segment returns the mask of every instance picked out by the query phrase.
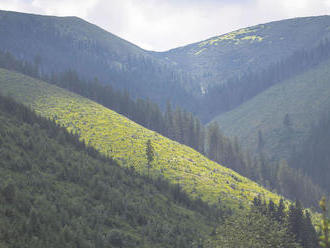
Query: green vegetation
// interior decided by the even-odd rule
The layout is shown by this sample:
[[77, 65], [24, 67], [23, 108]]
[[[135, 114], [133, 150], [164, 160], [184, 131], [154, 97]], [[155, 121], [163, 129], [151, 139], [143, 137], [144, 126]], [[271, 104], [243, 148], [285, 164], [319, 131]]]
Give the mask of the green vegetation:
[[292, 239], [292, 235], [288, 233], [288, 230], [283, 228], [279, 223], [274, 220], [268, 218], [263, 214], [253, 211], [247, 213], [234, 215], [226, 220], [224, 224], [216, 230], [216, 236], [212, 247], [225, 247], [246, 248], [244, 247], [253, 248], [271, 248], [275, 247], [288, 248], [302, 247]]
[[289, 211], [285, 211], [285, 207], [282, 199], [278, 205], [271, 201], [267, 203], [259, 197], [254, 199], [253, 206], [249, 211], [243, 212], [239, 212], [225, 219], [225, 222], [215, 230], [215, 234], [213, 247], [220, 247], [219, 244], [223, 247], [249, 247], [253, 248], [274, 247], [279, 247], [283, 248], [288, 247], [301, 247], [305, 248], [318, 247], [318, 243], [317, 234], [311, 222], [309, 211], [304, 211], [298, 201], [295, 203], [290, 205]]
[[327, 192], [327, 195], [330, 195], [330, 155], [329, 151], [330, 143], [330, 113], [328, 110], [327, 113], [322, 116], [320, 121], [310, 129], [308, 136], [298, 149], [293, 153], [288, 163], [294, 168], [301, 170], [305, 173], [309, 175], [313, 182], [319, 185]]
[[[224, 211], [215, 205], [211, 207], [200, 200], [191, 200], [178, 185], [172, 185], [160, 177], [153, 179], [137, 174], [132, 167], [121, 168], [113, 159], [104, 157], [94, 149], [79, 141], [79, 136], [68, 133], [63, 127], [57, 126], [54, 122], [41, 118], [24, 106], [16, 103], [11, 99], [0, 96], [0, 152], [3, 158], [0, 162], [0, 231], [0, 246], [12, 248], [17, 247], [125, 247], [187, 247], [191, 248], [198, 247], [215, 248], [213, 247], [235, 248], [244, 241], [248, 244], [257, 244], [263, 247], [273, 244], [284, 244], [280, 247], [299, 247], [284, 225], [279, 225], [268, 217], [249, 213], [247, 218], [241, 211], [223, 223]], [[243, 240], [234, 227], [247, 232]], [[230, 220], [243, 224], [233, 226]], [[219, 230], [224, 230], [220, 235]]]
[[330, 89], [328, 79], [330, 76], [329, 67], [330, 61], [326, 61], [316, 67], [294, 77], [279, 84], [275, 85], [233, 110], [223, 114], [215, 119], [220, 125], [225, 135], [233, 137], [238, 137], [243, 147], [248, 148], [253, 151], [258, 151], [258, 133], [262, 132], [264, 143], [262, 152], [274, 159], [288, 159], [294, 148], [300, 150], [300, 145], [306, 140], [312, 126], [317, 123], [321, 116], [325, 114], [330, 105]]
[[247, 73], [242, 75], [238, 75], [232, 78], [223, 84], [209, 87], [206, 93], [204, 94], [200, 110], [198, 115], [205, 121], [209, 121], [216, 116], [228, 111], [232, 110], [251, 99], [257, 95], [268, 89], [272, 86], [287, 81], [295, 76], [300, 75], [313, 68], [330, 59], [330, 43], [328, 40], [324, 40], [315, 47], [308, 50], [304, 49], [295, 51], [292, 55], [282, 60], [278, 61], [270, 66], [260, 71], [253, 73]]
[[[147, 52], [77, 18], [56, 18], [0, 11], [0, 34], [7, 34], [0, 41], [0, 47], [30, 62], [20, 61], [8, 52], [0, 52], [0, 66], [39, 78], [75, 92], [80, 96], [41, 81], [16, 73], [0, 69], [0, 93], [11, 97], [26, 106], [18, 104], [7, 98], [0, 97], [0, 177], [0, 246], [9, 247], [213, 247], [317, 247], [316, 235], [309, 212], [304, 211], [299, 201], [291, 205], [269, 190], [275, 190], [287, 197], [300, 199], [308, 206], [315, 206], [315, 201], [324, 192], [313, 182], [322, 169], [317, 168], [312, 179], [278, 159], [288, 156], [302, 144], [306, 145], [298, 152], [312, 151], [306, 142], [313, 141], [319, 134], [306, 139], [310, 128], [329, 106], [327, 80], [330, 76], [327, 72], [330, 42], [320, 42], [329, 32], [329, 17], [300, 18], [243, 29], [199, 43], [162, 53]], [[242, 104], [243, 113], [237, 108], [225, 128], [235, 123], [236, 132], [248, 133], [244, 140], [246, 147], [255, 149], [256, 157], [244, 153], [236, 140], [232, 142], [222, 134], [215, 121], [205, 128], [196, 117], [178, 107], [174, 111], [169, 101], [164, 112], [166, 99], [185, 107], [197, 102], [202, 105], [189, 110], [212, 113], [211, 105], [221, 112], [230, 110]], [[328, 247], [328, 221], [324, 215], [321, 229], [323, 246]], [[110, 80], [113, 85], [121, 84], [123, 88], [132, 90], [132, 99], [129, 93], [101, 84]], [[208, 87], [200, 102], [196, 100], [200, 88], [224, 82], [221, 86]], [[141, 100], [135, 96], [149, 97], [161, 104], [161, 108], [150, 100]], [[141, 126], [109, 109], [112, 108], [146, 127]], [[306, 161], [317, 161], [305, 152]], [[322, 184], [326, 184], [327, 173], [323, 173]], [[314, 50], [292, 52], [306, 47]], [[323, 150], [319, 159], [328, 158]], [[266, 186], [267, 190], [245, 176]], [[303, 163], [299, 168], [309, 171]], [[31, 31], [37, 30], [38, 38]], [[269, 155], [276, 162], [269, 162]], [[293, 36], [292, 27], [297, 31]], [[321, 207], [325, 212], [325, 203]]]
[[113, 160], [100, 155], [97, 151], [78, 141], [78, 137], [68, 133], [64, 128], [60, 128], [50, 121], [40, 118], [23, 106], [0, 96], [0, 204], [0, 246], [9, 248], [20, 247], [85, 247], [199, 247], [208, 239], [214, 225], [221, 223], [221, 208], [211, 207], [199, 200], [193, 201], [176, 185], [171, 185], [162, 178], [152, 179], [138, 175], [133, 168], [122, 168]]
[[240, 41], [248, 40], [255, 41], [262, 41], [263, 39], [262, 37], [255, 35], [248, 35], [251, 33], [255, 33], [258, 29], [263, 28], [263, 25], [262, 25], [250, 28], [245, 28], [234, 31], [224, 35], [220, 35], [220, 36], [209, 39], [198, 44], [198, 47], [201, 48], [200, 50], [195, 52], [194, 55], [199, 55], [202, 51], [206, 50], [208, 46], [217, 45], [219, 45], [217, 44], [224, 45], [220, 43], [223, 41], [227, 41], [234, 42], [234, 44], [239, 44]]
[[257, 184], [243, 177], [236, 173], [209, 160], [199, 153], [188, 147], [172, 141], [140, 126], [124, 117], [89, 100], [59, 88], [13, 72], [1, 70], [0, 77], [0, 93], [10, 96], [30, 107], [42, 116], [53, 119], [68, 130], [78, 134], [85, 143], [92, 146], [106, 156], [112, 156], [127, 166], [134, 166], [140, 173], [146, 173], [145, 143], [150, 139], [155, 150], [155, 157], [153, 165], [150, 171], [153, 176], [162, 175], [171, 182], [180, 184], [189, 194], [196, 198], [200, 198], [212, 203], [218, 202], [219, 197], [222, 201], [238, 206], [240, 201], [245, 206], [257, 195], [261, 194], [278, 202], [279, 196], [266, 190]]
[[[311, 182], [309, 178], [283, 164], [270, 163], [262, 155], [256, 158], [252, 158], [249, 154], [244, 153], [236, 140], [233, 142], [223, 135], [219, 127], [215, 124], [204, 127], [196, 117], [178, 107], [174, 110], [168, 101], [166, 111], [162, 113], [157, 104], [153, 103], [149, 100], [139, 99], [132, 99], [127, 92], [123, 92], [115, 90], [110, 86], [101, 84], [97, 80], [89, 81], [80, 79], [76, 72], [69, 70], [59, 74], [52, 74], [51, 78], [46, 75], [41, 75], [36, 65], [22, 61], [17, 59], [7, 52], [0, 52], [0, 66], [10, 70], [14, 70], [33, 77], [44, 78], [46, 81], [66, 89], [97, 102], [104, 106], [124, 115], [135, 122], [144, 126], [182, 144], [188, 145], [206, 156], [216, 162], [234, 170], [240, 174], [261, 184], [269, 189], [274, 190], [291, 199], [300, 199], [307, 206], [311, 206], [318, 207], [318, 202], [320, 198], [324, 193], [316, 186]], [[307, 57], [305, 52], [295, 55], [294, 61], [298, 60], [306, 66], [320, 59], [320, 56], [315, 56], [315, 54], [322, 54], [322, 56], [327, 56], [325, 43], [321, 44], [322, 49], [316, 48], [317, 53], [308, 53]], [[258, 151], [261, 152], [264, 146], [264, 142], [262, 132], [258, 131]], [[290, 127], [292, 126], [288, 113], [283, 120], [283, 125]], [[260, 79], [252, 83], [260, 86]], [[280, 68], [287, 68], [285, 62]], [[228, 97], [235, 101], [235, 97]], [[268, 76], [274, 74], [267, 72]], [[223, 97], [217, 97], [217, 99], [223, 99]], [[242, 90], [246, 93], [243, 86]], [[212, 101], [217, 102], [214, 98]], [[275, 70], [268, 70], [272, 72]], [[148, 169], [149, 174], [149, 164]]]
[[152, 165], [152, 163], [154, 159], [154, 149], [151, 143], [151, 140], [149, 139], [146, 144], [146, 152], [147, 162], [148, 174], [148, 178], [150, 174], [150, 169]]
[[320, 202], [320, 206], [322, 210], [322, 218], [320, 226], [321, 232], [320, 240], [320, 244], [322, 247], [329, 248], [330, 246], [330, 236], [329, 238], [330, 221], [327, 217], [326, 215], [327, 213], [326, 201], [325, 197], [323, 197]]

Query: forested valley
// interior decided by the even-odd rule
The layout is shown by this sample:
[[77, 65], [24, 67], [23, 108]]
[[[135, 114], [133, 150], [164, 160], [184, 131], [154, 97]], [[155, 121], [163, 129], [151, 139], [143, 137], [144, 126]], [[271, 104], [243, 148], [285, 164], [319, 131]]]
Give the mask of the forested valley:
[[[0, 248], [35, 247], [73, 247], [82, 248], [123, 247], [238, 248], [311, 248], [330, 247], [329, 235], [330, 163], [330, 111], [324, 111], [329, 103], [313, 93], [324, 91], [327, 96], [327, 70], [330, 63], [330, 32], [326, 25], [330, 20], [326, 17], [297, 18], [245, 28], [165, 52], [147, 51], [79, 18], [39, 16], [0, 10], [0, 35], [7, 34], [0, 42]], [[317, 113], [304, 122], [309, 111], [292, 114], [295, 110], [286, 101], [281, 108], [281, 115], [276, 115], [281, 101], [266, 102], [270, 96], [277, 96], [278, 92], [288, 94], [292, 105], [307, 104], [310, 98], [314, 101], [310, 109]], [[250, 130], [252, 139], [244, 143], [244, 130]], [[289, 140], [297, 134], [305, 138], [295, 143]], [[274, 145], [277, 141], [290, 144], [281, 149]], [[235, 124], [236, 133], [229, 135], [228, 127]], [[317, 90], [309, 92], [309, 84], [317, 84]], [[258, 117], [251, 109], [267, 114]], [[271, 59], [272, 49], [280, 53]], [[282, 53], [281, 46], [289, 46]], [[285, 85], [298, 88], [288, 90]], [[307, 38], [308, 31], [315, 36]], [[298, 29], [297, 37], [291, 33]], [[270, 134], [280, 139], [271, 139]]]

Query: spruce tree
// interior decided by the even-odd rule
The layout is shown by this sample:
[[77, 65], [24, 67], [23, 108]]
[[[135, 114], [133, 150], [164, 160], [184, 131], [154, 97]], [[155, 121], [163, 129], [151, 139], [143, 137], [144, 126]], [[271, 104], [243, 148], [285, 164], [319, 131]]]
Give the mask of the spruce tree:
[[146, 146], [146, 150], [147, 164], [148, 172], [148, 176], [149, 178], [149, 173], [151, 166], [151, 164], [154, 159], [154, 149], [152, 145], [150, 138], [147, 142]]

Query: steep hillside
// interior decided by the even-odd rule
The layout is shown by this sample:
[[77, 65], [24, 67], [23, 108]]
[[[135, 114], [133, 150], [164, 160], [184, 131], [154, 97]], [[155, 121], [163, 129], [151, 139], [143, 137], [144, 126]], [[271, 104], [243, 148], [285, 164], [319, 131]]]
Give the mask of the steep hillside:
[[39, 118], [32, 112], [8, 99], [0, 97], [0, 182], [0, 247], [71, 247], [195, 247], [202, 244], [208, 239], [214, 225], [218, 225], [222, 214], [220, 208], [211, 208], [201, 201], [192, 201], [177, 187], [159, 179], [154, 181], [138, 175], [134, 170], [122, 168], [112, 159], [106, 159], [81, 143], [73, 136], [49, 121]]
[[274, 159], [288, 159], [293, 149], [299, 149], [301, 145], [309, 134], [310, 129], [312, 125], [317, 123], [321, 117], [330, 106], [330, 86], [329, 82], [330, 72], [329, 70], [330, 62], [329, 60], [289, 80], [283, 82], [272, 87], [233, 110], [223, 114], [213, 120], [218, 122], [226, 135], [238, 137], [243, 146], [253, 151], [262, 151]]
[[[128, 90], [133, 97], [141, 97], [150, 99], [164, 109], [168, 100], [199, 116], [203, 122], [208, 121], [221, 111], [226, 111], [264, 89], [252, 86], [250, 96], [239, 96], [221, 105], [220, 109], [206, 110], [218, 105], [213, 102], [214, 94], [218, 89], [212, 88], [225, 82], [229, 84], [242, 78], [247, 78], [247, 85], [251, 78], [243, 76], [259, 73], [273, 65], [293, 55], [295, 51], [310, 50], [325, 40], [330, 37], [330, 18], [326, 16], [299, 18], [274, 22], [241, 29], [233, 32], [208, 39], [200, 42], [161, 53], [144, 50], [94, 25], [76, 17], [59, 17], [35, 15], [6, 11], [0, 11], [0, 50], [8, 51], [21, 60], [33, 61], [39, 66], [42, 74], [51, 74], [73, 69], [85, 79], [93, 81], [96, 76], [101, 83], [111, 84], [117, 88]], [[239, 82], [234, 90], [229, 88], [229, 92], [245, 92], [246, 85], [240, 88]], [[209, 91], [210, 95], [206, 94], [204, 99], [202, 94]], [[226, 97], [217, 97], [222, 99]]]
[[245, 28], [226, 34], [210, 38], [204, 41], [178, 48], [157, 55], [164, 57], [178, 67], [198, 77], [204, 88], [211, 84], [212, 85], [222, 83], [229, 79], [243, 74], [249, 72], [257, 72], [273, 63], [277, 62], [292, 54], [294, 51], [302, 49], [310, 49], [324, 39], [330, 37], [330, 16], [297, 18], [273, 22]]
[[109, 83], [118, 88], [126, 89], [135, 96], [147, 97], [161, 104], [165, 104], [168, 99], [182, 105], [189, 100], [188, 90], [190, 91], [194, 81], [186, 74], [178, 71], [160, 59], [155, 58], [142, 49], [94, 25], [76, 17], [61, 17], [36, 15], [6, 11], [0, 11], [0, 49], [9, 51], [18, 58], [34, 62], [39, 65], [43, 73], [61, 72], [70, 69], [76, 70], [81, 75], [93, 81], [96, 76], [102, 83]]
[[145, 150], [147, 140], [150, 139], [155, 150], [156, 155], [151, 170], [152, 176], [163, 175], [172, 182], [180, 184], [192, 197], [199, 197], [209, 202], [214, 203], [220, 200], [236, 206], [240, 203], [246, 205], [256, 196], [260, 194], [273, 199], [277, 203], [280, 197], [268, 191], [251, 181], [230, 170], [211, 161], [194, 150], [188, 147], [172, 141], [156, 133], [142, 127], [122, 116], [92, 101], [43, 82], [12, 72], [1, 70], [0, 77], [0, 93], [10, 96], [30, 107], [42, 116], [54, 119], [69, 130], [77, 133], [85, 143], [91, 145], [105, 155], [109, 155], [123, 162], [127, 166], [134, 166], [139, 172], [147, 173]]
[[[100, 247], [167, 247], [194, 248], [201, 247], [210, 248], [219, 247], [234, 248], [250, 242], [255, 247], [270, 248], [275, 246], [286, 248], [300, 248], [289, 228], [281, 224], [281, 219], [275, 220], [269, 216], [276, 213], [278, 217], [290, 219], [289, 215], [285, 214], [282, 207], [271, 208], [265, 213], [257, 213], [258, 208], [250, 211], [241, 210], [239, 215], [232, 216], [241, 231], [238, 236], [231, 220], [224, 223], [224, 218], [228, 218], [219, 204], [211, 207], [200, 200], [193, 201], [176, 185], [172, 185], [160, 177], [154, 180], [149, 177], [140, 176], [131, 168], [120, 168], [114, 160], [105, 158], [93, 149], [80, 142], [77, 136], [68, 133], [64, 128], [57, 125], [52, 121], [40, 117], [26, 107], [0, 95], [0, 180], [0, 223], [0, 246], [9, 248], [20, 247], [32, 247], [36, 248], [51, 247], [85, 248]], [[305, 239], [299, 243], [314, 247], [310, 241], [315, 232], [304, 232]], [[310, 220], [307, 215], [301, 220]], [[270, 200], [269, 206], [275, 206]], [[305, 231], [307, 226], [300, 229]]]

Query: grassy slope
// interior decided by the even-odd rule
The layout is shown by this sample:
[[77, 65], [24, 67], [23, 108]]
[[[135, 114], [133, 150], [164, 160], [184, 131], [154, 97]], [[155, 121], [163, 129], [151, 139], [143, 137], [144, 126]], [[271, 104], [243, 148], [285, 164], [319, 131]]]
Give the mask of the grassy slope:
[[[209, 220], [198, 212], [187, 209], [184, 205], [175, 202], [170, 194], [160, 191], [146, 180], [123, 170], [114, 163], [90, 156], [85, 151], [74, 146], [62, 136], [54, 134], [35, 123], [31, 124], [23, 122], [14, 114], [9, 114], [3, 111], [0, 106], [0, 151], [1, 155], [0, 166], [0, 204], [0, 247], [93, 247], [99, 238], [103, 240], [98, 242], [99, 247], [116, 247], [108, 236], [114, 235], [123, 240], [124, 247], [173, 247], [175, 240], [179, 241], [179, 235], [171, 238], [180, 229], [187, 240], [198, 240], [199, 235], [206, 238], [216, 223]], [[4, 189], [8, 184], [16, 186], [16, 193], [9, 202], [4, 196]], [[31, 212], [36, 213], [40, 222], [36, 231], [31, 231], [33, 225], [25, 223], [31, 223]], [[63, 237], [64, 229], [69, 230], [70, 241]], [[139, 218], [143, 218], [146, 223], [138, 222]], [[79, 245], [73, 241], [78, 239]], [[163, 233], [160, 237], [157, 232]], [[104, 238], [107, 234], [108, 240]]]
[[[262, 131], [263, 137], [266, 142], [263, 151], [275, 159], [288, 158], [293, 147], [299, 147], [307, 136], [312, 125], [316, 123], [325, 110], [329, 109], [330, 103], [330, 70], [329, 72], [330, 61], [326, 61], [318, 66], [280, 84], [274, 86], [245, 103], [232, 111], [222, 114], [213, 120], [218, 121], [226, 136], [237, 136], [246, 148], [256, 151], [258, 142], [258, 130]], [[288, 127], [284, 125], [283, 121], [286, 114], [289, 114], [290, 119], [292, 126]]]
[[145, 144], [147, 140], [151, 139], [156, 152], [156, 156], [152, 170], [152, 175], [162, 174], [172, 182], [180, 183], [186, 191], [195, 197], [199, 197], [209, 202], [218, 202], [219, 197], [224, 201], [237, 206], [240, 200], [244, 205], [249, 202], [258, 194], [262, 194], [273, 199], [277, 202], [279, 197], [251, 181], [230, 170], [211, 161], [191, 148], [170, 140], [133, 122], [122, 116], [94, 102], [49, 84], [15, 73], [0, 69], [0, 93], [14, 97], [18, 101], [29, 106], [42, 116], [56, 119], [58, 123], [65, 126], [69, 129], [79, 133], [82, 139], [99, 150], [104, 154], [113, 156], [119, 160], [124, 160], [126, 164], [134, 166], [141, 172], [146, 172]]

